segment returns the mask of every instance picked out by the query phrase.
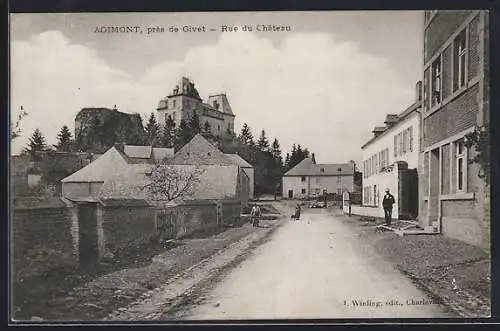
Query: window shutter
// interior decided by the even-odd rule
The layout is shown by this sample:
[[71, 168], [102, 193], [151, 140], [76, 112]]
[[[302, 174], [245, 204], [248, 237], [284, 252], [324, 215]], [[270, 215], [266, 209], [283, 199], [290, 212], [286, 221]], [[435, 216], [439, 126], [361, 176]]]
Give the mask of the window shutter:
[[409, 151], [412, 152], [413, 150], [413, 131], [411, 126], [408, 130], [409, 130]]
[[397, 157], [398, 155], [398, 148], [397, 150], [398, 142], [397, 135], [395, 135], [394, 138], [394, 157]]

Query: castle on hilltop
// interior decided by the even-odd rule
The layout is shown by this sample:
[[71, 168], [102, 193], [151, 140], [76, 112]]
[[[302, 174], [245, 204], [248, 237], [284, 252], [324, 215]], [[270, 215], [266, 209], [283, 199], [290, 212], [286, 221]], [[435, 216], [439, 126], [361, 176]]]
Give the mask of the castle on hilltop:
[[195, 112], [199, 115], [202, 130], [210, 132], [215, 136], [219, 136], [227, 132], [234, 133], [234, 115], [228, 100], [226, 94], [222, 94], [210, 95], [206, 103], [201, 98], [193, 82], [183, 76], [170, 94], [164, 98], [160, 100], [157, 109], [157, 116], [159, 124], [163, 126], [170, 115], [178, 128], [182, 119], [189, 121]]

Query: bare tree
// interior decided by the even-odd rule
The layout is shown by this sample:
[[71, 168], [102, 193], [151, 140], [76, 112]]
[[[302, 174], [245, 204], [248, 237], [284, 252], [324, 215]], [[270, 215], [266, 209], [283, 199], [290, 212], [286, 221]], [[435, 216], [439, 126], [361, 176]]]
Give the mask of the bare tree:
[[17, 117], [16, 122], [14, 123], [11, 122], [11, 141], [17, 138], [21, 135], [21, 127], [20, 129], [21, 120], [28, 114], [23, 108], [23, 106], [21, 106], [21, 108], [20, 112]]
[[199, 184], [201, 175], [205, 171], [198, 166], [190, 165], [172, 165], [168, 159], [164, 159], [155, 163], [147, 174], [147, 182], [143, 188], [146, 192], [146, 194], [151, 200], [167, 202], [187, 197], [193, 194], [197, 185]]

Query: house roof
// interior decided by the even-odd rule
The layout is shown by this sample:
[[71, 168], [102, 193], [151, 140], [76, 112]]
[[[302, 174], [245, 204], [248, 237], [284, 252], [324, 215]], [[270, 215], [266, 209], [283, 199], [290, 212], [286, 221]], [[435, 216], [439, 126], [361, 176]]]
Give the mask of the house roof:
[[305, 158], [301, 162], [284, 174], [284, 176], [321, 176], [344, 175], [354, 175], [354, 163], [332, 164], [314, 164], [311, 158]]
[[126, 155], [131, 158], [150, 158], [152, 153], [152, 146], [146, 146], [128, 145], [124, 145], [124, 150], [123, 150]]
[[154, 159], [158, 161], [168, 157], [170, 157], [174, 156], [174, 148], [155, 148], [154, 146], [153, 151], [153, 155]]
[[101, 156], [86, 166], [65, 178], [60, 181], [63, 182], [102, 182], [106, 180], [122, 168], [127, 165], [127, 161], [123, 156], [116, 148], [112, 147]]
[[[378, 134], [374, 136], [363, 145], [360, 147], [363, 149], [386, 134], [392, 131], [393, 127], [394, 127], [405, 119], [411, 114], [415, 112], [421, 105], [421, 101], [418, 101], [413, 104], [406, 109], [404, 111], [397, 115], [397, 121], [395, 120], [391, 126], [387, 127], [387, 126], [382, 128], [384, 128], [383, 132], [381, 132]], [[388, 115], [394, 116], [394, 114], [390, 114]]]
[[172, 164], [185, 165], [234, 165], [234, 161], [210, 143], [201, 135], [197, 134], [194, 138], [179, 150], [174, 156], [172, 160]]
[[[236, 194], [236, 190], [238, 178], [238, 172], [237, 167], [233, 166], [203, 165], [198, 168], [202, 171], [193, 193], [183, 198], [188, 200], [211, 199], [223, 199], [232, 197]], [[126, 170], [114, 176], [105, 182], [100, 190], [99, 197], [104, 200], [108, 199], [144, 199], [151, 203], [151, 197], [148, 197], [146, 186], [149, 181], [147, 174], [153, 166], [148, 164], [129, 164]], [[170, 167], [176, 171], [191, 171], [197, 168], [195, 165], [170, 165]]]
[[253, 166], [237, 154], [232, 154], [226, 153], [225, 155], [230, 158], [233, 162], [241, 167], [248, 168], [253, 168]]

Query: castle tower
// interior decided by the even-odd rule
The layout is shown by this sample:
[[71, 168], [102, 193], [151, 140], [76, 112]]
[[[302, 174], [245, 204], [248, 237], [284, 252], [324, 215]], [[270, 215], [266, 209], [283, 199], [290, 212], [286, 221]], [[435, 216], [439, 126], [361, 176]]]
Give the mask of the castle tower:
[[178, 128], [182, 119], [188, 122], [196, 111], [200, 119], [201, 129], [215, 136], [221, 136], [228, 131], [234, 133], [234, 120], [235, 116], [228, 101], [226, 94], [210, 95], [206, 103], [202, 100], [193, 82], [183, 76], [169, 95], [161, 100], [159, 102], [157, 109], [157, 116], [159, 124], [163, 127], [168, 117], [171, 116]]
[[157, 109], [158, 121], [161, 126], [163, 126], [170, 115], [178, 127], [182, 119], [188, 121], [191, 117], [194, 111], [200, 108], [202, 101], [196, 88], [193, 82], [192, 82], [186, 77], [182, 77], [170, 94], [159, 102]]

